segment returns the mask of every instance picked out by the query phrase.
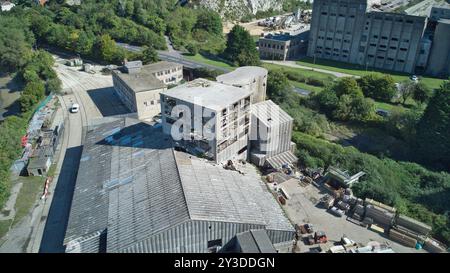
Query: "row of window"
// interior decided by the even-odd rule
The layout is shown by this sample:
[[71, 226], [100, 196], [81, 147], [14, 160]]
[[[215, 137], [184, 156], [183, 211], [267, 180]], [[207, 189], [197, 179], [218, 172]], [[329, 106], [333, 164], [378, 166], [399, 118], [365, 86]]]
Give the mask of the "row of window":
[[156, 74], [158, 76], [167, 75], [171, 73], [174, 73], [181, 70], [182, 69], [181, 67], [177, 67], [177, 68], [170, 69], [156, 72], [155, 74], [154, 72], [154, 76]]
[[[375, 56], [370, 54], [366, 55], [368, 56], [368, 59], [372, 59], [376, 57]], [[400, 63], [404, 63], [406, 61], [402, 59], [397, 59], [396, 61]], [[386, 57], [382, 56], [378, 56], [375, 58], [382, 60], [386, 59], [384, 58]], [[393, 62], [394, 60], [395, 59], [388, 57], [390, 58], [386, 58], [389, 62], [390, 61]]]
[[[364, 42], [367, 41], [367, 35], [363, 35], [361, 40]], [[410, 41], [411, 40], [405, 38], [401, 40], [403, 41], [401, 42], [409, 43]], [[399, 38], [393, 37], [392, 36], [391, 41], [399, 41]], [[388, 37], [386, 36], [381, 36], [381, 40], [388, 40]], [[380, 37], [377, 35], [373, 35], [372, 37], [373, 39], [377, 39]]]
[[[276, 44], [261, 43], [260, 46], [260, 47], [269, 48], [278, 49], [283, 50], [284, 49], [284, 45]], [[285, 47], [288, 48], [288, 46]]]
[[[322, 12], [321, 11], [321, 15], [328, 15], [328, 12], [324, 12], [326, 11]], [[343, 17], [341, 18], [346, 17], [346, 15], [342, 14], [339, 14], [339, 17]], [[337, 14], [335, 13], [330, 13], [330, 16], [337, 16]], [[351, 18], [355, 18], [355, 15], [352, 14], [348, 16], [349, 17]]]

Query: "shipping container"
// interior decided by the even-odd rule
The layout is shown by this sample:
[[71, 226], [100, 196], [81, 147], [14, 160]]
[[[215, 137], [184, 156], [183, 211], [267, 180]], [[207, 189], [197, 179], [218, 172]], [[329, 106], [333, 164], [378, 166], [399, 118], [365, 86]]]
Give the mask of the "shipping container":
[[403, 245], [413, 248], [416, 246], [417, 240], [409, 236], [403, 234], [399, 232], [394, 229], [391, 229], [389, 232], [389, 238]]

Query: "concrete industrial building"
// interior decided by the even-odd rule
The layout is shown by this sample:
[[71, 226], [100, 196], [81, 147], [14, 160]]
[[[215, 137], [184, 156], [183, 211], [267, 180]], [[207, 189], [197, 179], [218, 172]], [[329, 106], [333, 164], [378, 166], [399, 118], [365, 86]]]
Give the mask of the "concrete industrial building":
[[[187, 136], [177, 142], [178, 145], [194, 153], [199, 153], [203, 154], [208, 158], [218, 163], [232, 159], [247, 159], [248, 135], [250, 131], [250, 109], [252, 92], [246, 89], [223, 84], [203, 79], [197, 79], [190, 82], [165, 91], [161, 93], [161, 108], [163, 129], [165, 133], [173, 137], [172, 130], [174, 123], [182, 117], [187, 118], [188, 125], [193, 129], [183, 128], [183, 131], [187, 131]], [[175, 106], [182, 107], [186, 107], [191, 112], [188, 118], [186, 111], [179, 113], [173, 111]], [[205, 133], [205, 129], [211, 132], [209, 139]], [[196, 108], [202, 110], [198, 114]]]
[[307, 34], [308, 33], [304, 32], [298, 35], [290, 35], [289, 33], [281, 34], [269, 34], [265, 36], [260, 38], [258, 43], [260, 56], [261, 59], [274, 60], [283, 60], [283, 61], [297, 58], [300, 56], [302, 49], [306, 49], [306, 44]]
[[149, 119], [159, 114], [161, 108], [159, 98], [159, 93], [167, 89], [167, 85], [172, 84], [178, 84], [183, 78], [183, 68], [180, 64], [168, 62], [160, 62], [143, 66], [139, 60], [134, 62], [127, 62], [121, 70], [113, 70], [112, 73], [114, 87], [119, 97], [130, 110], [137, 113], [139, 119]]
[[268, 73], [267, 69], [259, 67], [251, 66], [247, 66], [245, 67], [240, 67], [233, 71], [229, 73], [223, 74], [216, 78], [217, 82], [241, 88], [243, 88], [252, 92], [251, 101], [252, 104], [261, 102], [266, 100], [267, 78]]
[[252, 105], [251, 110], [252, 117], [251, 146], [250, 161], [258, 166], [269, 166], [273, 168], [278, 168], [282, 167], [282, 164], [296, 162], [297, 160], [294, 154], [295, 144], [291, 141], [293, 125], [293, 119], [277, 105], [270, 100]]
[[[314, 1], [309, 43], [307, 55], [313, 58], [319, 58], [351, 63], [360, 65], [367, 68], [374, 68], [409, 73], [424, 72], [430, 67], [435, 66], [433, 60], [429, 58], [430, 54], [439, 55], [449, 52], [450, 48], [443, 44], [433, 47], [427, 33], [428, 19], [427, 17], [387, 12], [379, 12], [374, 10], [367, 0], [342, 0], [338, 1], [324, 0]], [[435, 37], [443, 34], [435, 33]]]
[[[83, 147], [64, 243], [68, 252], [215, 252], [238, 234], [249, 231], [264, 230], [276, 250], [292, 245], [294, 230], [277, 202], [268, 190], [255, 168], [249, 164], [242, 165], [245, 176], [235, 171], [226, 170], [221, 166], [174, 150], [174, 144], [170, 137], [164, 134], [160, 125], [150, 125], [131, 118], [108, 118], [99, 123], [94, 123], [88, 128]], [[265, 246], [270, 244], [264, 240]]]

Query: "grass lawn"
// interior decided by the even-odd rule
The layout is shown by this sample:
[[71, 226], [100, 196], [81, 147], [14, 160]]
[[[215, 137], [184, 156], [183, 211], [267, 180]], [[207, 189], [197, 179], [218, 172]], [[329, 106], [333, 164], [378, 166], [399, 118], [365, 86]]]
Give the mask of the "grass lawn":
[[[367, 72], [364, 67], [359, 65], [340, 62], [330, 60], [316, 59], [315, 65], [313, 58], [306, 57], [296, 62], [297, 64], [313, 68], [317, 68], [324, 69], [337, 72], [349, 74], [357, 76], [363, 76], [370, 73], [375, 72], [380, 72], [384, 73], [389, 74], [393, 77], [396, 82], [401, 82], [410, 78], [408, 74], [396, 72], [379, 70], [370, 68]], [[435, 78], [427, 77], [420, 77], [421, 81], [430, 88], [434, 89], [439, 88], [441, 84], [444, 80]]]
[[10, 225], [12, 220], [2, 220], [4, 221], [0, 221], [0, 246], [2, 242], [1, 243], [1, 238], [6, 235], [7, 231], [8, 233], [9, 227]]
[[21, 219], [29, 213], [31, 209], [35, 202], [42, 192], [44, 184], [45, 178], [43, 177], [20, 177], [19, 179], [23, 182], [23, 186], [21, 188], [17, 198], [15, 206], [16, 214], [14, 220], [13, 225], [17, 224]]
[[309, 85], [308, 84], [295, 81], [290, 81], [291, 84], [298, 88], [299, 88], [310, 91], [314, 93], [317, 93], [322, 91], [322, 87], [320, 87]]
[[185, 57], [185, 58], [190, 60], [202, 63], [209, 65], [225, 68], [227, 68], [234, 71], [235, 67], [230, 65], [229, 64], [219, 60], [214, 60], [200, 54], [193, 56], [187, 54], [183, 56]]
[[310, 70], [306, 69], [283, 66], [269, 63], [264, 63], [262, 66], [269, 70], [272, 70], [281, 69], [285, 71], [289, 71], [300, 72], [306, 77], [310, 77], [310, 76], [325, 80], [333, 80], [336, 78], [332, 75], [328, 74]]

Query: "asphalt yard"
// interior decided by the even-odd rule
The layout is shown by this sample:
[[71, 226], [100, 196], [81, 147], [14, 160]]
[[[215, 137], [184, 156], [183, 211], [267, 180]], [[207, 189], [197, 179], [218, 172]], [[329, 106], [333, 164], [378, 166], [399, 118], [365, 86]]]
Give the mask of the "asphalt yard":
[[[401, 245], [389, 239], [387, 235], [375, 232], [367, 228], [362, 227], [355, 221], [347, 220], [347, 216], [338, 217], [331, 214], [319, 204], [319, 199], [327, 193], [325, 188], [320, 189], [313, 185], [302, 186], [298, 181], [292, 179], [281, 184], [284, 189], [290, 197], [283, 207], [289, 218], [293, 223], [298, 224], [311, 223], [316, 231], [320, 230], [325, 232], [331, 245], [335, 242], [339, 242], [343, 235], [356, 242], [365, 245], [370, 241], [375, 241], [381, 243], [388, 243], [393, 250], [398, 253], [407, 253], [426, 252], [423, 250], [418, 250]], [[298, 240], [299, 252], [307, 252], [312, 248], [319, 246], [317, 245], [309, 246]]]

